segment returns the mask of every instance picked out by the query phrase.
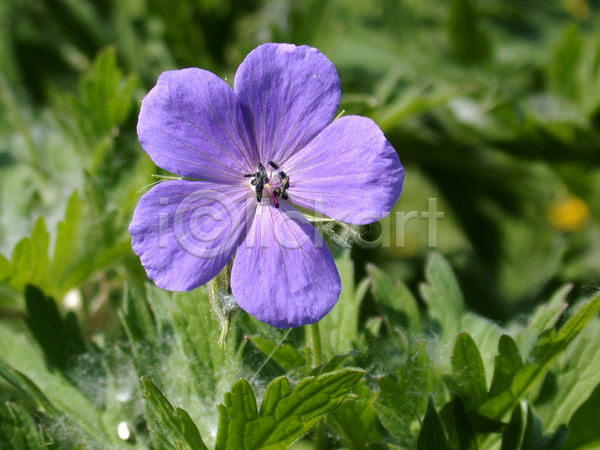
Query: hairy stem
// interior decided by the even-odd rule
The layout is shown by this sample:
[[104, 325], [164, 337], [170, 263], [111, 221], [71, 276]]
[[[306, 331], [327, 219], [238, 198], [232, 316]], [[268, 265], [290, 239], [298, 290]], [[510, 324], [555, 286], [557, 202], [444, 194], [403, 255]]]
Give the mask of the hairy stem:
[[[319, 325], [320, 324], [316, 323], [309, 326], [312, 348], [311, 357], [311, 364], [313, 369], [323, 363], [323, 355], [321, 337]], [[325, 423], [322, 417], [317, 423], [314, 430], [314, 450], [325, 450]]]

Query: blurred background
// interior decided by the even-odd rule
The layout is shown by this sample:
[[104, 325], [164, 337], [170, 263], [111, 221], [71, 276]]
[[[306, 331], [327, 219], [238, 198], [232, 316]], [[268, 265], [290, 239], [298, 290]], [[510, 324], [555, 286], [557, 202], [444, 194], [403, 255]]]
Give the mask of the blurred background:
[[369, 116], [381, 126], [406, 168], [405, 189], [389, 220], [362, 230], [369, 241], [383, 233], [390, 237], [388, 248], [369, 250], [356, 246], [353, 251], [358, 277], [364, 277], [364, 264], [371, 260], [413, 288], [423, 277], [423, 262], [434, 243], [428, 242], [427, 221], [417, 218], [404, 222], [404, 244], [396, 239], [397, 221], [413, 212], [427, 212], [429, 198], [434, 198], [445, 219], [437, 221], [437, 249], [452, 261], [471, 308], [498, 321], [526, 313], [563, 283], [573, 282], [576, 294], [596, 292], [600, 275], [600, 27], [600, 1], [568, 0], [3, 0], [0, 4], [0, 249], [0, 313], [3, 318], [19, 317], [24, 309], [23, 288], [29, 282], [82, 313], [87, 335], [112, 323], [124, 283], [141, 285], [148, 280], [131, 248], [127, 228], [142, 188], [155, 181], [150, 175], [159, 172], [138, 144], [135, 129], [140, 102], [162, 71], [190, 67], [204, 68], [231, 80], [246, 54], [263, 42], [287, 42], [317, 47], [335, 64], [342, 80], [342, 107], [347, 113]]

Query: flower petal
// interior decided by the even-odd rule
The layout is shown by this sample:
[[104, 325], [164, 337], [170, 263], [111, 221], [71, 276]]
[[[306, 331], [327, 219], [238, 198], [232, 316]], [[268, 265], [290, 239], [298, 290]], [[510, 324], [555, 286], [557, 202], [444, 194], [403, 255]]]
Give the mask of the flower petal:
[[144, 149], [158, 166], [172, 173], [205, 180], [228, 183], [234, 183], [241, 179], [240, 175], [256, 171], [256, 152], [253, 148], [246, 128], [237, 97], [231, 88], [214, 74], [204, 70], [193, 68], [162, 73], [157, 84], [142, 101], [137, 129], [140, 142]]
[[341, 90], [338, 74], [332, 63], [316, 49], [305, 46], [296, 47], [290, 44], [270, 44], [260, 45], [248, 55], [239, 67], [235, 77], [234, 87], [254, 132], [259, 154], [259, 160], [265, 165], [269, 160], [278, 163], [301, 148], [330, 123], [336, 113], [339, 103]]
[[296, 204], [324, 214], [335, 219], [358, 225], [375, 222], [388, 215], [401, 193], [404, 177], [404, 171], [397, 154], [377, 125], [370, 119], [357, 116], [346, 116], [333, 122], [305, 147], [290, 159], [283, 162], [281, 168], [289, 177], [290, 186], [287, 191], [290, 201]]
[[245, 199], [249, 199], [247, 188], [233, 187], [203, 182], [182, 181], [166, 181], [155, 186], [140, 199], [129, 227], [134, 252], [139, 256], [148, 276], [159, 287], [173, 291], [188, 291], [204, 284], [217, 275], [230, 259], [239, 243], [245, 222]]
[[258, 319], [278, 328], [296, 327], [317, 322], [328, 313], [337, 301], [341, 290], [340, 278], [330, 252], [316, 229], [297, 211], [282, 199], [279, 209], [275, 208], [270, 201], [264, 201], [258, 206], [254, 220], [234, 259], [231, 278], [233, 295], [240, 307]]

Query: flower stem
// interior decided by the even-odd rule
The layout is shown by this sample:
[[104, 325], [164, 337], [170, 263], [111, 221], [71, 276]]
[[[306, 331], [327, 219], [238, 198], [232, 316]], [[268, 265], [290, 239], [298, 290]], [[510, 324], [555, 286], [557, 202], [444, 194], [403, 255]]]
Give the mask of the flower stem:
[[[311, 324], [309, 329], [310, 331], [312, 350], [311, 355], [311, 364], [313, 369], [323, 363], [323, 354], [320, 330], [318, 322], [317, 323]], [[325, 423], [322, 417], [315, 426], [313, 438], [314, 444], [314, 450], [325, 450], [326, 446], [325, 437]]]
[[323, 361], [323, 357], [321, 337], [320, 331], [318, 322], [310, 325], [310, 330], [312, 349], [312, 359], [311, 364], [313, 368], [319, 366]]

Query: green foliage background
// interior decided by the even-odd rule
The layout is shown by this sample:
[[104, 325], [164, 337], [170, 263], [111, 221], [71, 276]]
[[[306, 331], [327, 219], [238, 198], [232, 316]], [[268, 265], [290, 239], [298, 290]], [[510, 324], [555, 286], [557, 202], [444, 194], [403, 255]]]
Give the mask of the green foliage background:
[[[5, 0], [0, 5], [0, 400], [0, 449], [75, 448], [285, 448], [312, 429], [317, 448], [600, 449], [600, 327], [598, 298], [583, 306], [595, 294], [600, 273], [600, 2], [588, 0], [296, 0]], [[405, 190], [389, 219], [360, 231], [368, 241], [382, 236], [383, 245], [376, 249], [334, 250], [345, 287], [339, 304], [321, 326], [324, 361], [315, 361], [312, 341], [299, 329], [284, 335], [241, 313], [233, 321], [227, 351], [218, 348], [219, 324], [212, 319], [205, 289], [176, 295], [153, 288], [131, 249], [127, 227], [142, 189], [155, 181], [151, 174], [160, 172], [140, 148], [135, 132], [138, 105], [162, 71], [197, 66], [231, 79], [247, 52], [266, 41], [313, 45], [328, 56], [340, 72], [345, 113], [369, 116], [381, 126], [406, 167]], [[433, 197], [445, 218], [438, 221], [437, 253], [431, 255], [425, 219], [407, 220], [403, 243], [396, 231], [410, 211], [424, 212]], [[132, 437], [123, 441], [115, 430], [124, 422]]]

